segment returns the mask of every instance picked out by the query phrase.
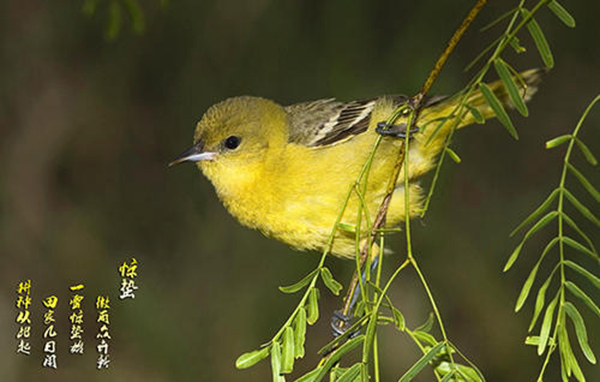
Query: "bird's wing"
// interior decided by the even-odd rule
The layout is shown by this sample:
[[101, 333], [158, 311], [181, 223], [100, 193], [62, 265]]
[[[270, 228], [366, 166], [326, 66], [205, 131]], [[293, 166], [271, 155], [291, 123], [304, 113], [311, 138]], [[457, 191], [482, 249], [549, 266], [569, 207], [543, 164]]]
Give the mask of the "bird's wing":
[[[337, 101], [333, 98], [295, 104], [285, 107], [290, 119], [289, 141], [311, 147], [331, 145], [340, 143], [366, 131], [369, 126], [372, 112], [377, 101], [383, 97], [354, 101], [345, 103]], [[431, 96], [424, 100], [423, 107], [429, 107], [443, 100], [447, 96]], [[384, 97], [393, 100], [394, 104], [399, 105], [406, 102], [408, 97], [404, 95], [392, 95]]]
[[348, 102], [339, 102], [332, 98], [295, 104], [285, 107], [290, 119], [290, 132], [289, 141], [295, 143], [312, 147], [328, 145], [339, 143], [367, 130], [376, 99], [371, 99]]

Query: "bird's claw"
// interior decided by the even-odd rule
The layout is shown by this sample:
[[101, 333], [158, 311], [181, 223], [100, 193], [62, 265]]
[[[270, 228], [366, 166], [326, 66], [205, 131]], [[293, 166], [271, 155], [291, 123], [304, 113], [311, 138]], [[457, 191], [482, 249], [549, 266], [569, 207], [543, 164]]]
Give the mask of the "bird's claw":
[[417, 133], [420, 129], [416, 126], [412, 129], [407, 132], [407, 125], [404, 123], [396, 125], [390, 125], [388, 126], [386, 122], [378, 122], [375, 130], [378, 134], [386, 136], [392, 136], [398, 138], [406, 139], [407, 135], [409, 139], [413, 138], [413, 134]]
[[[340, 310], [335, 310], [331, 319], [331, 323], [332, 333], [334, 337], [338, 337], [346, 333], [347, 330], [352, 326], [354, 319], [348, 316], [343, 314]], [[349, 338], [354, 338], [361, 332], [358, 330], [349, 334]]]

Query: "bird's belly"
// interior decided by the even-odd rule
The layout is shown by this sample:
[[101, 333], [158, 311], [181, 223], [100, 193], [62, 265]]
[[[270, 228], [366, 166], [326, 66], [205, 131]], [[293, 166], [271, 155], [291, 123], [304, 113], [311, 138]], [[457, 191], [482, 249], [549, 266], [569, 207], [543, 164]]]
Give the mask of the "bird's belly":
[[[270, 227], [264, 227], [261, 231], [300, 250], [316, 250], [322, 252], [326, 250], [337, 256], [349, 258], [355, 256], [357, 241], [361, 245], [370, 233], [368, 224], [372, 223], [375, 219], [384, 195], [380, 193], [373, 195], [366, 194], [363, 200], [369, 215], [367, 219], [364, 206], [354, 192], [350, 197], [344, 211], [342, 206], [347, 195], [341, 195], [337, 198], [326, 197], [319, 195], [307, 195], [301, 200], [290, 203], [273, 214]], [[405, 220], [405, 209], [404, 186], [399, 186], [394, 193], [389, 207], [386, 222], [388, 227], [396, 227]], [[422, 189], [416, 184], [411, 184], [409, 199], [409, 216], [414, 216], [419, 213], [422, 202]], [[329, 249], [330, 240], [338, 217], [345, 226], [337, 228]], [[361, 220], [358, 241], [356, 235], [357, 217], [360, 209], [362, 215]]]
[[315, 194], [306, 194], [289, 200], [276, 209], [273, 213], [271, 226], [269, 230], [275, 238], [287, 243], [295, 248], [303, 250], [306, 249], [323, 250], [327, 244], [327, 240], [332, 230], [337, 217], [335, 210], [339, 211], [341, 202], [336, 198], [331, 195]]
[[[342, 257], [352, 257], [355, 252], [356, 234], [350, 231], [338, 228], [329, 248], [332, 233], [335, 227], [335, 223], [341, 215], [340, 221], [348, 226], [355, 226], [359, 207], [359, 199], [354, 195], [350, 197], [344, 211], [342, 210], [348, 189], [343, 192], [315, 193], [307, 193], [283, 200], [275, 198], [270, 200], [269, 213], [251, 221], [241, 222], [259, 230], [267, 236], [272, 237], [289, 245], [298, 250], [314, 250], [322, 252], [328, 249], [334, 255]], [[372, 198], [368, 211], [376, 213], [378, 204], [382, 198]], [[367, 236], [368, 232], [365, 218], [362, 218], [360, 240]], [[269, 201], [263, 200], [262, 208], [264, 209]], [[371, 222], [375, 216], [369, 216]]]

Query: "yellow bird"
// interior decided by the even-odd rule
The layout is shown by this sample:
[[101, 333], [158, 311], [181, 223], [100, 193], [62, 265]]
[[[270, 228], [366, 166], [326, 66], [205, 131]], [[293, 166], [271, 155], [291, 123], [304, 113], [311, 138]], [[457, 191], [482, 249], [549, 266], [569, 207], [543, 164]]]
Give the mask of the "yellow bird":
[[[350, 187], [355, 182], [377, 139], [376, 124], [388, 119], [399, 106], [408, 99], [404, 96], [388, 96], [346, 103], [328, 99], [283, 106], [264, 98], [245, 96], [228, 99], [210, 107], [196, 126], [192, 147], [177, 158], [171, 165], [187, 161], [197, 162], [197, 166], [213, 184], [220, 199], [231, 214], [243, 224], [298, 249], [323, 251]], [[450, 114], [461, 99], [457, 97], [431, 97], [425, 101], [417, 126], [426, 126], [412, 134], [409, 146], [409, 194], [410, 216], [416, 215], [422, 207], [422, 190], [415, 179], [432, 168], [452, 125], [449, 121], [429, 140], [438, 123], [428, 123]], [[384, 136], [374, 157], [364, 198], [367, 211], [372, 222], [384, 195], [402, 139]], [[387, 227], [397, 227], [405, 218], [404, 184], [402, 172], [391, 201], [386, 222]], [[331, 252], [337, 256], [349, 258], [355, 255], [355, 233], [337, 230]], [[477, 109], [485, 119], [495, 116], [479, 91], [474, 91], [466, 103]], [[360, 201], [355, 193], [350, 198], [341, 222], [355, 226]], [[531, 70], [520, 74], [527, 85], [523, 90], [527, 101], [535, 92], [540, 70]], [[501, 80], [489, 85], [501, 102], [510, 107], [509, 99]], [[459, 129], [475, 122], [474, 116], [467, 111], [458, 125]], [[404, 114], [393, 123], [397, 125], [407, 122]], [[362, 226], [363, 239], [368, 234]]]

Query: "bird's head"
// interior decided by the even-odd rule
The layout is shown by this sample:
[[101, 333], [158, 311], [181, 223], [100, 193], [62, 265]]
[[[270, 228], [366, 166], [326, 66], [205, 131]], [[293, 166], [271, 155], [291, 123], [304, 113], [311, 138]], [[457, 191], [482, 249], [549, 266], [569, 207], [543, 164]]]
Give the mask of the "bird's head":
[[287, 120], [287, 114], [281, 106], [272, 101], [262, 98], [246, 96], [231, 98], [214, 105], [208, 109], [196, 127], [194, 138], [194, 145], [169, 164], [173, 165], [185, 162], [196, 162], [198, 166], [203, 172], [216, 186], [223, 183], [240, 182], [255, 176], [257, 171], [265, 164], [270, 154], [283, 149], [288, 139]]

